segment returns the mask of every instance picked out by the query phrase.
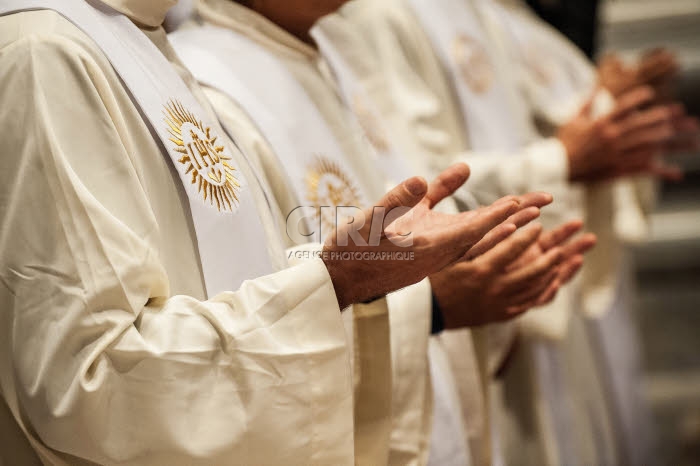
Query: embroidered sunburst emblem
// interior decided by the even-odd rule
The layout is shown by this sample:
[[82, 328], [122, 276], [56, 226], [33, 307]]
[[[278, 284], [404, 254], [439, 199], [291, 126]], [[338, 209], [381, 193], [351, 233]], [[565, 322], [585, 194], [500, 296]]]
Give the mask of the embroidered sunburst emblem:
[[209, 204], [216, 207], [220, 211], [234, 211], [238, 205], [241, 186], [235, 175], [236, 169], [232, 164], [232, 158], [226, 154], [225, 146], [216, 144], [218, 136], [214, 135], [210, 127], [206, 126], [179, 102], [171, 99], [165, 107], [165, 120], [174, 145], [173, 150], [183, 155], [177, 161], [183, 165], [184, 173], [191, 175], [191, 184], [196, 185], [198, 191]]
[[366, 138], [379, 154], [386, 153], [389, 149], [389, 144], [379, 120], [368, 104], [363, 95], [357, 93], [352, 100], [352, 109]]
[[[349, 206], [361, 207], [359, 193], [353, 182], [338, 163], [319, 155], [307, 169], [305, 180], [307, 191], [307, 200], [316, 210], [316, 220], [321, 219], [323, 231], [331, 232], [336, 225], [336, 207]], [[332, 207], [330, 209], [321, 209], [322, 206]]]
[[475, 94], [480, 94], [489, 90], [494, 78], [494, 72], [492, 64], [482, 44], [478, 41], [467, 35], [462, 33], [455, 37], [452, 46], [452, 58], [457, 65], [462, 78], [472, 90]]
[[548, 86], [551, 85], [554, 78], [552, 70], [556, 69], [555, 68], [546, 57], [543, 57], [541, 52], [535, 44], [531, 44], [525, 48], [525, 60], [528, 64], [529, 69], [533, 70], [534, 77], [540, 84]]

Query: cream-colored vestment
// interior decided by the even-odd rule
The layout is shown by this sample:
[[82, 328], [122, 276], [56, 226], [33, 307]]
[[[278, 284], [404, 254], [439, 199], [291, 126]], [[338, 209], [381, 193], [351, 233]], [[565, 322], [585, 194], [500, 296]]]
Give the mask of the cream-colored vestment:
[[[388, 0], [380, 2], [356, 0], [345, 5], [335, 17], [365, 43], [364, 53], [376, 55], [379, 66], [375, 70], [365, 69], [363, 80], [379, 87], [378, 81], [384, 82], [383, 110], [387, 120], [402, 130], [407, 151], [419, 152], [435, 171], [457, 160], [467, 161], [472, 168], [472, 176], [461, 199], [467, 205], [490, 202], [502, 195], [538, 190], [554, 193], [555, 203], [543, 211], [542, 223], [550, 227], [583, 213], [581, 193], [569, 184], [566, 153], [561, 143], [555, 138], [540, 138], [531, 120], [527, 102], [522, 98], [501, 40], [488, 20], [481, 17], [472, 3], [466, 5], [480, 20], [485, 35], [482, 39], [496, 75], [502, 78], [502, 91], [508, 100], [510, 111], [502, 117], [515, 119], [523, 147], [518, 151], [488, 150], [472, 151], [465, 120], [446, 65], [440, 61], [422, 24], [404, 0]], [[569, 347], [580, 346], [590, 351], [578, 323], [571, 320], [577, 297], [575, 287], [562, 290], [551, 305], [531, 312], [518, 321], [518, 329], [521, 337], [505, 374], [505, 380], [495, 385], [496, 415], [497, 456], [503, 451], [506, 463], [559, 464], [563, 457], [576, 455], [583, 463], [598, 461], [595, 422], [587, 418], [582, 397], [576, 390], [577, 383], [564, 370]], [[481, 345], [492, 372], [502, 360], [502, 353], [485, 350], [489, 345]], [[582, 412], [584, 417], [576, 421], [580, 428], [562, 431], [571, 418], [579, 418]], [[512, 334], [497, 349], [511, 348]], [[488, 454], [481, 457], [485, 463], [491, 462]], [[430, 8], [439, 8], [439, 3], [431, 3]]]
[[[427, 351], [431, 310], [430, 287], [427, 281], [392, 294], [387, 298], [388, 314], [355, 315], [354, 369], [355, 383], [355, 464], [371, 465], [392, 464], [422, 464], [427, 453], [431, 419], [431, 396]], [[346, 107], [342, 103], [327, 66], [317, 51], [250, 9], [226, 0], [205, 0], [198, 3], [197, 13], [203, 23], [222, 28], [250, 39], [286, 68], [314, 105], [340, 148], [345, 162], [360, 179], [354, 181], [356, 186], [364, 186], [363, 197], [372, 201], [378, 199], [389, 186], [386, 177], [376, 166], [370, 154], [372, 149]], [[306, 202], [295, 190], [284, 167], [264, 133], [247, 113], [243, 105], [221, 89], [205, 85], [205, 92], [228, 131], [241, 135], [236, 142], [262, 169], [270, 181], [273, 194], [284, 216]], [[386, 337], [386, 330], [376, 324], [387, 317], [391, 342]], [[291, 108], [287, 115], [276, 115], [282, 119], [295, 118]], [[305, 154], [297, 162], [304, 163]], [[274, 76], [266, 76], [272, 83]]]
[[[3, 103], [0, 126], [4, 135], [0, 190], [0, 400], [0, 464], [90, 465], [95, 464], [174, 465], [334, 465], [353, 464], [352, 386], [346, 338], [332, 283], [321, 260], [312, 260], [286, 270], [286, 258], [271, 212], [252, 173], [247, 177], [269, 237], [261, 238], [280, 272], [246, 281], [239, 289], [206, 297], [189, 212], [180, 182], [105, 56], [83, 32], [53, 11], [32, 11], [0, 17], [0, 99]], [[111, 0], [107, 3], [132, 18], [165, 55], [206, 109], [205, 99], [187, 72], [180, 67], [159, 24], [172, 1]]]
[[[490, 338], [486, 338], [485, 332], [463, 329], [445, 331], [431, 339], [431, 372], [435, 387], [435, 411], [429, 464], [438, 464], [452, 452], [456, 452], [452, 457], [481, 457], [489, 451], [484, 447], [488, 425], [486, 405], [482, 384], [490, 367], [497, 366], [512, 334], [507, 327], [497, 334], [490, 332]], [[312, 34], [320, 44], [320, 49], [331, 65], [347, 106], [353, 110], [371, 141], [390, 140], [395, 153], [418, 173], [428, 177], [433, 174], [427, 166], [430, 162], [421, 148], [414, 146], [411, 126], [397, 116], [391, 94], [387, 89], [385, 74], [374, 74], [383, 67], [380, 58], [367, 49], [368, 45], [360, 30], [343, 16], [344, 10], [354, 8], [359, 4], [352, 2], [343, 7], [342, 12], [321, 19], [312, 30]], [[405, 455], [395, 455], [400, 465], [412, 450], [407, 436], [395, 432], [394, 438], [400, 439]], [[455, 212], [458, 207], [453, 203], [441, 203], [439, 207]], [[452, 435], [440, 434], [446, 429], [452, 429]], [[381, 153], [383, 144], [375, 144]], [[469, 312], [469, 304], [465, 302], [465, 312]], [[483, 357], [481, 365], [477, 356]]]
[[[649, 410], [641, 391], [641, 357], [634, 316], [634, 279], [626, 252], [628, 244], [643, 240], [647, 235], [647, 216], [652, 208], [655, 191], [654, 180], [638, 177], [588, 186], [585, 190], [586, 214], [586, 228], [598, 236], [598, 245], [587, 257], [583, 272], [581, 309], [583, 313], [587, 336], [596, 350], [595, 366], [606, 398], [606, 406], [614, 432], [618, 461], [624, 464], [640, 464], [653, 463], [653, 435]], [[605, 90], [598, 90], [596, 68], [576, 47], [561, 34], [539, 19], [523, 5], [503, 6], [495, 2], [485, 4], [487, 13], [491, 14], [512, 60], [516, 66], [521, 90], [536, 118], [545, 122], [542, 128], [559, 126], [575, 116], [581, 106], [597, 91], [594, 110], [600, 113], [608, 111], [614, 103]]]
[[[427, 39], [413, 17], [397, 2], [389, 1], [375, 2], [353, 1], [344, 5], [338, 13], [322, 19], [317, 25], [351, 67], [359, 84], [374, 104], [388, 133], [399, 148], [399, 153], [408, 160], [430, 168], [434, 174], [450, 163], [465, 159], [456, 156], [464, 151], [467, 146], [465, 134], [461, 126], [460, 111], [451, 98], [441, 99], [432, 93], [451, 95], [449, 85]], [[488, 411], [481, 385], [488, 382], [505, 357], [512, 344], [515, 327], [506, 325], [488, 327], [474, 332], [476, 347], [472, 347], [471, 337], [464, 332], [445, 332], [439, 339], [450, 356], [450, 363], [460, 401], [467, 441], [474, 464], [488, 464], [490, 460]], [[460, 199], [466, 206], [473, 207], [479, 203], [469, 191], [485, 186], [491, 191], [483, 196], [485, 203], [498, 197], [490, 183], [498, 173], [475, 158], [466, 160], [472, 167], [472, 179]], [[466, 356], [470, 346], [479, 356], [479, 366], [468, 362], [473, 360]], [[559, 146], [556, 142], [546, 142], [542, 146], [555, 149]], [[551, 176], [556, 179], [560, 178], [555, 167]], [[421, 73], [416, 73], [413, 66], [421, 66]], [[478, 182], [485, 175], [490, 180]], [[516, 169], [508, 177], [515, 178]]]

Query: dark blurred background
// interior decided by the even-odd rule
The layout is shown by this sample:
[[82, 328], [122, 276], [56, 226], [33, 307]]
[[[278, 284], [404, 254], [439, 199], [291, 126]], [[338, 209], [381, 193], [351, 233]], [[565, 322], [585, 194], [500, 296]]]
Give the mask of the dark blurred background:
[[[661, 185], [659, 204], [651, 220], [651, 238], [645, 243], [631, 247], [635, 263], [638, 294], [637, 318], [645, 357], [645, 388], [656, 418], [660, 455], [666, 465], [681, 466], [700, 465], [700, 154], [683, 154], [675, 159], [687, 170], [683, 183]], [[700, 0], [610, 0], [604, 1], [568, 0], [527, 0], [531, 7], [571, 39], [590, 57], [600, 56], [608, 51], [616, 51], [624, 57], [633, 58], [646, 49], [663, 46], [675, 51], [684, 69], [678, 84], [679, 97], [694, 114], [700, 115]]]

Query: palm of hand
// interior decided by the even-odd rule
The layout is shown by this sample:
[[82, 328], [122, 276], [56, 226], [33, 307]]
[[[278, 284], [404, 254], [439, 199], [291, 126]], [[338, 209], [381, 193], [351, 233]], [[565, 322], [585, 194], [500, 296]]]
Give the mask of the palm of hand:
[[[466, 250], [483, 236], [484, 228], [479, 228], [477, 224], [473, 230], [462, 236], [461, 241], [455, 241], [455, 230], [461, 225], [475, 222], [482, 210], [471, 211], [455, 214], [447, 214], [433, 210], [428, 199], [421, 202], [405, 215], [399, 218], [385, 229], [386, 240], [403, 238], [406, 243], [410, 242], [416, 254], [422, 253], [426, 245], [438, 242], [446, 245], [447, 250], [443, 251], [452, 258], [442, 265], [443, 267], [456, 260], [453, 250], [462, 249]], [[431, 250], [431, 254], [435, 252]]]

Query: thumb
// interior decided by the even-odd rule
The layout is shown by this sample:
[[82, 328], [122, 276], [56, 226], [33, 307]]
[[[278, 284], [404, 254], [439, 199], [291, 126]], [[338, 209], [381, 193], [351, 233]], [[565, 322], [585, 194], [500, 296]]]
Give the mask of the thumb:
[[432, 208], [442, 200], [451, 195], [465, 183], [469, 177], [470, 173], [470, 167], [465, 163], [457, 163], [452, 165], [438, 175], [436, 179], [429, 185], [426, 197], [428, 200], [429, 208]]
[[421, 177], [413, 177], [404, 181], [400, 184], [392, 189], [382, 197], [376, 206], [385, 208], [387, 213], [398, 207], [406, 207], [410, 209], [419, 203], [426, 195], [428, 188], [426, 180]]

